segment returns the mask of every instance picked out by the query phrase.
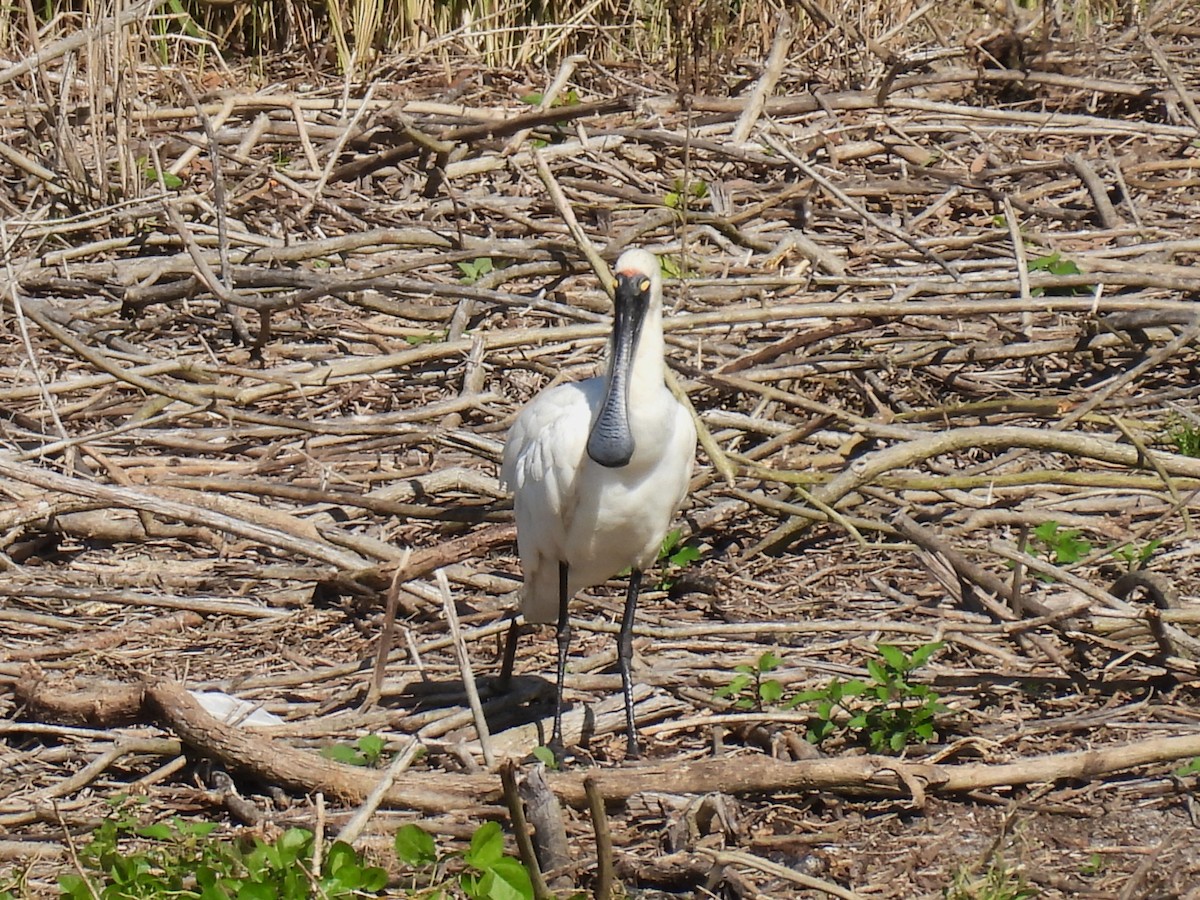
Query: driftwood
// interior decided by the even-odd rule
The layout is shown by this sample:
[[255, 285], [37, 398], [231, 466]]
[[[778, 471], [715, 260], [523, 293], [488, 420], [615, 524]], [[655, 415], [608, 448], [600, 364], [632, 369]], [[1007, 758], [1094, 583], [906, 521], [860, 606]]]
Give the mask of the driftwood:
[[[645, 791], [685, 794], [721, 792], [735, 795], [802, 791], [862, 793], [883, 797], [908, 797], [920, 808], [929, 793], [951, 793], [1070, 780], [1094, 780], [1124, 770], [1200, 756], [1200, 735], [1188, 735], [1088, 750], [1031, 757], [1007, 764], [973, 763], [938, 765], [874, 756], [784, 761], [758, 756], [737, 756], [677, 764], [641, 763], [616, 770], [552, 772], [546, 775], [549, 788], [570, 806], [587, 808], [585, 779], [593, 782], [606, 803], [621, 803]], [[311, 752], [294, 749], [258, 730], [222, 724], [212, 717], [178, 684], [157, 683], [123, 688], [145, 697], [145, 714], [170, 731], [195, 752], [247, 777], [299, 791], [321, 793], [355, 804], [363, 802], [380, 781], [378, 773], [324, 759]], [[396, 773], [383, 796], [384, 803], [397, 808], [442, 812], [500, 802], [503, 788], [496, 775], [439, 775], [433, 783], [425, 772]], [[84, 699], [42, 684], [39, 711], [48, 716], [69, 715]], [[40, 692], [21, 688], [23, 696], [38, 696]], [[60, 702], [48, 699], [57, 692]]]

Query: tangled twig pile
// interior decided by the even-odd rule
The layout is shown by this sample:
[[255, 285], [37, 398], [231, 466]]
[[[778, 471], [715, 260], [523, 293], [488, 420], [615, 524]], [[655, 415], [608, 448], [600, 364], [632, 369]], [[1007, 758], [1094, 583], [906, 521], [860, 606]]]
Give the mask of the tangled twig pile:
[[[1079, 856], [1112, 855], [1087, 887], [1126, 897], [1181, 890], [1198, 878], [1185, 798], [1196, 776], [1171, 776], [1174, 761], [1197, 755], [1197, 575], [1191, 517], [1200, 480], [1194, 257], [1200, 252], [1199, 14], [1167, 3], [1143, 28], [1112, 32], [1086, 57], [1016, 41], [1023, 54], [1002, 59], [997, 36], [938, 54], [892, 56], [868, 90], [823, 90], [804, 84], [785, 28], [742, 98], [675, 97], [647, 71], [634, 78], [576, 60], [536, 99], [500, 72], [454, 99], [422, 68], [346, 96], [339, 89], [199, 96], [165, 76], [157, 100], [75, 122], [44, 81], [8, 73], [3, 121], [4, 292], [0, 636], [0, 830], [48, 846], [94, 825], [102, 798], [136, 786], [163, 807], [224, 805], [246, 819], [313, 823], [309, 807], [247, 809], [175, 776], [200, 754], [283, 785], [359, 802], [373, 779], [310, 759], [316, 747], [374, 732], [430, 752], [387, 796], [445, 832], [498, 810], [500, 778], [487, 772], [461, 682], [478, 679], [496, 757], [522, 756], [538, 743], [550, 642], [529, 642], [512, 695], [488, 690], [517, 577], [509, 507], [493, 476], [511, 414], [550, 379], [591, 375], [607, 329], [592, 256], [640, 242], [660, 252], [677, 309], [668, 322], [671, 363], [703, 427], [703, 452], [680, 536], [701, 558], [672, 569], [643, 617], [639, 709], [654, 765], [598, 776], [629, 877], [670, 879], [659, 847], [648, 834], [685, 815], [671, 792], [744, 793], [741, 819], [716, 862], [786, 894], [767, 856], [809, 870], [807, 888], [914, 897], [995, 853], [1019, 813], [1031, 824], [1017, 855], [1048, 896], [1079, 886]], [[946, 645], [924, 675], [952, 709], [937, 742], [893, 763], [859, 753], [848, 739], [803, 762], [804, 713], [770, 706], [737, 712], [713, 692], [768, 649], [784, 659], [774, 676], [788, 693], [859, 673], [878, 643]], [[573, 665], [574, 727], [603, 766], [621, 710], [590, 702], [614, 691], [613, 601], [601, 591], [582, 615], [592, 654]], [[171, 680], [248, 699], [287, 719], [264, 736], [199, 719]], [[1088, 816], [1098, 802], [1121, 816], [1085, 822], [1063, 852], [1054, 815]], [[583, 779], [565, 772], [550, 787], [582, 808]], [[929, 830], [911, 834], [896, 809], [923, 803]], [[904, 852], [871, 855], [881, 826]], [[591, 848], [586, 821], [568, 821], [576, 845]], [[459, 629], [448, 635], [443, 603], [457, 604]], [[467, 642], [470, 666], [455, 661], [454, 639]], [[379, 812], [381, 830], [412, 815]]]

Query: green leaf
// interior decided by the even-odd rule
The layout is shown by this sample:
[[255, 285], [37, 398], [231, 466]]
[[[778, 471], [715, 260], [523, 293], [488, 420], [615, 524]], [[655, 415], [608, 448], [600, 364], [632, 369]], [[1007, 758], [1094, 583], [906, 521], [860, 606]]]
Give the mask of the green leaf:
[[767, 651], [759, 656], [757, 663], [757, 671], [760, 673], [768, 673], [776, 669], [782, 664], [783, 660], [771, 651]]
[[330, 847], [325, 862], [324, 869], [326, 873], [335, 875], [341, 870], [348, 867], [357, 867], [358, 863], [357, 852], [346, 842], [337, 841]]
[[385, 739], [376, 734], [369, 734], [363, 736], [358, 739], [357, 744], [358, 748], [366, 759], [372, 765], [376, 765], [379, 761], [386, 745]]
[[769, 679], [761, 683], [759, 687], [759, 697], [764, 704], [773, 704], [779, 701], [783, 694], [783, 687], [777, 680]]
[[476, 900], [476, 898], [486, 898], [486, 894], [481, 891], [481, 877], [471, 872], [465, 872], [459, 875], [459, 885], [465, 895], [472, 900]]
[[663, 539], [659, 556], [661, 558], [667, 558], [680, 542], [682, 535], [682, 530], [677, 528], [669, 531]]
[[857, 679], [850, 679], [842, 683], [841, 692], [843, 697], [854, 697], [862, 695], [867, 690], [868, 686], [864, 681]]
[[665, 254], [659, 257], [660, 265], [664, 277], [669, 278], [678, 278], [682, 277], [683, 269], [681, 263], [674, 258]]
[[169, 190], [177, 190], [182, 187], [184, 183], [182, 178], [170, 172], [161, 172], [147, 163], [144, 168], [144, 172], [146, 177], [149, 181], [157, 183], [161, 173], [161, 180], [164, 187]]
[[689, 544], [683, 546], [669, 557], [669, 562], [675, 566], [682, 567], [701, 558], [701, 552], [699, 548]]
[[281, 864], [290, 866], [303, 857], [307, 857], [313, 838], [312, 832], [302, 828], [290, 828], [276, 841], [274, 847], [278, 859]]
[[1200, 756], [1193, 758], [1189, 761], [1175, 770], [1174, 773], [1177, 777], [1184, 777], [1200, 773]]
[[447, 332], [436, 331], [423, 334], [405, 335], [404, 339], [410, 346], [417, 346], [428, 343], [440, 342], [445, 339]]
[[479, 869], [484, 870], [492, 867], [496, 861], [503, 857], [504, 849], [503, 833], [500, 824], [494, 821], [489, 821], [478, 828], [472, 836], [469, 848], [464, 857], [467, 864]]
[[907, 733], [903, 730], [895, 732], [891, 735], [888, 743], [893, 751], [898, 752], [903, 749], [907, 742]]
[[543, 746], [538, 746], [533, 749], [532, 754], [549, 769], [554, 770], [558, 768], [558, 761], [553, 751], [549, 747]]
[[749, 685], [752, 679], [752, 675], [744, 673], [734, 676], [729, 684], [714, 691], [714, 696], [719, 698], [724, 697], [731, 697], [742, 693]]
[[886, 644], [879, 644], [876, 648], [879, 654], [890, 668], [897, 672], [905, 672], [907, 661], [905, 654], [898, 648], [892, 645]]
[[1056, 534], [1060, 526], [1056, 521], [1049, 520], [1040, 524], [1034, 528], [1034, 535], [1044, 543], [1048, 545], [1052, 545], [1055, 539]]
[[924, 665], [934, 654], [944, 646], [944, 641], [936, 641], [922, 645], [914, 650], [910, 658], [910, 667], [915, 668]]
[[190, 835], [204, 838], [219, 828], [219, 823], [215, 822], [201, 821], [193, 822], [180, 819], [177, 816], [174, 821], [174, 826], [179, 833], [183, 835]]
[[174, 829], [162, 822], [149, 825], [136, 829], [136, 833], [145, 838], [153, 840], [167, 841], [174, 837], [176, 833]]
[[94, 900], [94, 896], [87, 883], [81, 876], [71, 873], [59, 874], [57, 881], [67, 900]]
[[866, 666], [871, 677], [877, 684], [886, 685], [890, 682], [889, 676], [882, 663], [877, 660], [872, 659], [867, 661]]
[[471, 261], [460, 261], [456, 264], [463, 274], [462, 282], [469, 285], [475, 283], [483, 276], [490, 273], [494, 270], [493, 260], [489, 257], [481, 257]]
[[1062, 259], [1060, 253], [1056, 251], [1049, 255], [1038, 257], [1028, 263], [1028, 271], [1045, 271], [1055, 275], [1072, 275], [1081, 274], [1079, 267], [1072, 261]]
[[531, 900], [534, 896], [530, 875], [523, 865], [516, 859], [506, 857], [497, 861], [491, 868], [488, 874], [492, 877], [489, 883], [485, 875], [484, 891], [489, 900]]
[[538, 106], [543, 102], [544, 94], [541, 92], [531, 92], [520, 97], [519, 99], [522, 103], [533, 106]]
[[376, 866], [364, 868], [362, 871], [362, 877], [360, 881], [359, 890], [368, 892], [377, 893], [383, 890], [387, 887], [389, 875], [386, 869]]
[[397, 857], [409, 866], [419, 867], [435, 863], [437, 858], [434, 838], [427, 831], [412, 823], [405, 825], [397, 831], [395, 838], [395, 849]]
[[355, 747], [344, 744], [335, 744], [321, 749], [320, 756], [346, 765], [361, 766], [366, 765], [366, 760], [362, 753]]

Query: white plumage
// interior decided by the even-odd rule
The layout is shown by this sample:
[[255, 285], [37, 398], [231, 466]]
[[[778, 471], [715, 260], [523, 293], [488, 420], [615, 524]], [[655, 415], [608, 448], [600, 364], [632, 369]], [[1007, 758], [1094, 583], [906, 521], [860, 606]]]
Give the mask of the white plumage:
[[[609, 366], [604, 376], [550, 388], [534, 398], [523, 410], [509, 432], [500, 477], [514, 493], [519, 553], [524, 573], [522, 612], [529, 623], [559, 622], [560, 672], [558, 714], [561, 710], [561, 676], [569, 633], [566, 604], [579, 590], [603, 583], [628, 567], [633, 570], [625, 620], [631, 628], [640, 572], [655, 561], [671, 520], [685, 494], [692, 470], [697, 435], [691, 416], [664, 384], [661, 271], [656, 257], [643, 249], [626, 251], [618, 260], [616, 310]], [[628, 671], [631, 635], [624, 622], [620, 644], [627, 707], [630, 750], [636, 753]], [[560, 595], [560, 566], [565, 566], [566, 595]], [[559, 739], [560, 722], [556, 713], [554, 741]]]

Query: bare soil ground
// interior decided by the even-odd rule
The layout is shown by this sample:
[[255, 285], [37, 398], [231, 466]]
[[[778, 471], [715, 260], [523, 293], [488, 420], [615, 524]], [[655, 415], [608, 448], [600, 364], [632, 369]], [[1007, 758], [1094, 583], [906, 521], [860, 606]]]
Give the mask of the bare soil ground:
[[[395, 752], [419, 738], [425, 749], [366, 828], [368, 848], [410, 820], [455, 840], [503, 809], [470, 713], [435, 570], [445, 573], [498, 758], [528, 756], [549, 706], [554, 644], [549, 628], [522, 639], [513, 694], [494, 691], [500, 647], [519, 581], [509, 503], [494, 476], [506, 428], [521, 405], [550, 382], [593, 375], [603, 354], [607, 301], [582, 252], [583, 235], [611, 261], [628, 244], [652, 247], [668, 266], [670, 363], [706, 431], [680, 533], [701, 559], [655, 577], [640, 613], [637, 646], [644, 761], [624, 761], [614, 644], [621, 580], [581, 598], [567, 694], [574, 712], [598, 711], [586, 749], [550, 785], [565, 797], [575, 886], [591, 885], [597, 853], [578, 778], [594, 771], [608, 803], [618, 873], [628, 888], [711, 896], [986, 897], [986, 878], [1048, 897], [1200, 897], [1200, 827], [1190, 760], [1200, 755], [1196, 510], [1200, 475], [1195, 301], [1200, 284], [1200, 10], [1166, 3], [1143, 26], [1041, 44], [1001, 30], [924, 57], [898, 56], [857, 87], [797, 47], [777, 71], [746, 61], [735, 97], [679, 96], [656, 71], [580, 63], [558, 105], [541, 112], [518, 98], [544, 86], [544, 77], [476, 67], [450, 85], [440, 68], [395, 65], [366, 92], [290, 79], [251, 93], [216, 84], [194, 104], [166, 72], [146, 80], [121, 135], [102, 117], [89, 132], [73, 90], [14, 78], [3, 81], [4, 326], [0, 339], [0, 561], [0, 880], [21, 874], [40, 896], [119, 795], [144, 795], [143, 816], [219, 820], [223, 833], [345, 825], [362, 791], [316, 761], [317, 749], [378, 733]], [[934, 741], [878, 757], [845, 729], [809, 750], [809, 706], [738, 710], [715, 692], [770, 650], [785, 696], [866, 674], [881, 642], [910, 650], [934, 640], [945, 645], [915, 676], [947, 704]], [[208, 722], [172, 689], [176, 682], [258, 703], [286, 724], [254, 731]], [[400, 586], [386, 670], [374, 680], [388, 587]], [[122, 174], [98, 157], [114, 146], [141, 162]], [[1117, 579], [1136, 567], [1146, 574], [1126, 596]], [[214, 758], [234, 773], [234, 787], [210, 774]], [[756, 111], [750, 97], [763, 77], [770, 100]]]

